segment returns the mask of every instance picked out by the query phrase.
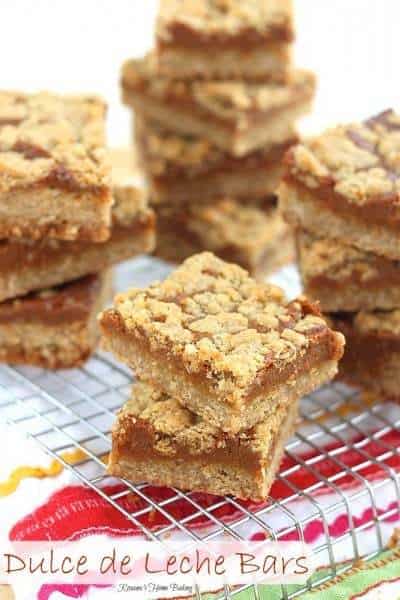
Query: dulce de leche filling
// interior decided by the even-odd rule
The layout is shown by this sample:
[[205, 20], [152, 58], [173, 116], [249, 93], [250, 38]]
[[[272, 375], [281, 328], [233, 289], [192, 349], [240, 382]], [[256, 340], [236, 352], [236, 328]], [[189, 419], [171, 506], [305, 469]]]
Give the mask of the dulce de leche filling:
[[47, 325], [66, 323], [86, 319], [90, 314], [94, 303], [100, 293], [102, 282], [101, 276], [91, 275], [77, 281], [44, 291], [30, 294], [26, 296], [0, 303], [0, 323], [4, 323], [20, 321], [24, 322], [43, 322]]
[[[20, 269], [22, 271], [28, 267], [41, 269], [56, 264], [66, 256], [70, 257], [85, 255], [85, 251], [93, 249], [93, 243], [84, 241], [42, 240], [32, 243], [27, 241], [6, 239], [0, 241], [0, 273], [4, 274], [10, 272], [14, 273]], [[139, 235], [147, 230], [151, 231], [153, 226], [151, 218], [147, 222], [138, 221], [128, 226], [113, 225], [111, 236], [108, 241], [104, 243], [105, 249], [117, 242], [135, 235]], [[100, 253], [104, 248], [99, 248]]]
[[233, 49], [248, 51], [261, 46], [267, 51], [269, 45], [288, 43], [292, 42], [294, 38], [294, 34], [293, 30], [289, 25], [283, 26], [268, 27], [263, 31], [248, 27], [240, 29], [240, 31], [234, 33], [214, 32], [199, 31], [199, 30], [182, 23], [173, 23], [168, 28], [168, 33], [169, 41], [158, 38], [158, 46], [160, 50], [179, 47], [183, 49], [201, 49], [208, 50], [211, 44], [216, 50]]
[[138, 420], [130, 429], [126, 419], [123, 426], [130, 432], [130, 437], [126, 439], [126, 444], [113, 446], [113, 452], [116, 460], [127, 459], [166, 461], [175, 460], [182, 460], [190, 462], [207, 462], [207, 464], [221, 464], [233, 467], [235, 466], [248, 471], [257, 472], [262, 468], [262, 453], [252, 450], [251, 446], [241, 444], [240, 439], [230, 438], [222, 432], [219, 439], [215, 438], [215, 445], [212, 451], [193, 454], [185, 447], [175, 446], [174, 456], [165, 456], [153, 448], [157, 434], [151, 426], [144, 421]]
[[[165, 435], [146, 419], [136, 418], [128, 412], [119, 418], [117, 427], [113, 434], [113, 462], [142, 460], [143, 461], [169, 462], [173, 460], [182, 460], [190, 463], [224, 465], [261, 475], [261, 471], [265, 469], [273, 459], [279, 439], [280, 424], [288, 417], [287, 409], [279, 408], [273, 419], [274, 423], [266, 438], [264, 428], [269, 425], [264, 422], [262, 432], [258, 431], [258, 426], [234, 436], [215, 429], [210, 432], [206, 449], [201, 450], [193, 448], [179, 440], [172, 435]], [[165, 441], [169, 448], [167, 452], [161, 450], [156, 447], [161, 442]], [[262, 448], [258, 442], [262, 436]]]

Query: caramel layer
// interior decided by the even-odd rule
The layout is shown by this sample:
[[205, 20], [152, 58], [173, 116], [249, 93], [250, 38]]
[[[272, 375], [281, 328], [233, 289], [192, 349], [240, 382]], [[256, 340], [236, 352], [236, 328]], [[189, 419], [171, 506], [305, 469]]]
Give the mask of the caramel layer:
[[203, 48], [208, 51], [211, 45], [215, 51], [233, 48], [245, 51], [249, 51], [262, 45], [266, 52], [269, 50], [269, 44], [278, 43], [291, 43], [294, 39], [294, 30], [289, 26], [281, 26], [269, 27], [264, 31], [260, 31], [249, 27], [241, 29], [238, 33], [232, 34], [217, 32], [208, 33], [200, 31], [182, 23], [176, 23], [168, 27], [168, 32], [169, 42], [158, 39], [158, 46], [160, 50], [171, 47], [175, 48], [178, 46], [184, 48]]
[[[21, 271], [29, 265], [30, 268], [42, 268], [49, 264], [54, 264], [58, 259], [66, 255], [75, 256], [85, 252], [89, 248], [94, 248], [91, 242], [53, 240], [51, 241], [45, 239], [37, 241], [33, 244], [17, 240], [0, 240], [0, 274], [14, 272], [19, 268]], [[154, 228], [154, 220], [152, 215], [138, 220], [130, 226], [113, 225], [111, 237], [105, 244], [109, 244], [125, 238], [127, 234], [134, 236]], [[99, 245], [99, 254], [102, 249]]]
[[97, 275], [90, 275], [74, 282], [45, 291], [30, 294], [21, 298], [7, 301], [0, 303], [0, 323], [20, 321], [27, 322], [42, 322], [46, 325], [50, 324], [54, 325], [69, 322], [87, 319], [91, 312], [94, 303], [100, 292], [102, 284], [101, 277]]
[[[189, 452], [187, 448], [176, 445], [174, 457], [166, 456], [154, 449], [157, 433], [147, 421], [141, 419], [133, 420], [126, 416], [122, 424], [124, 431], [122, 438], [117, 437], [117, 443], [113, 445], [114, 460], [153, 460], [160, 461], [183, 460], [189, 462], [205, 462], [209, 464], [221, 464], [231, 467], [238, 467], [254, 473], [258, 473], [268, 460], [262, 456], [262, 452], [257, 452], [247, 445], [241, 444], [240, 436], [231, 436], [221, 431], [219, 437], [215, 437], [215, 445], [212, 451], [194, 454]], [[220, 447], [222, 442], [224, 447]]]

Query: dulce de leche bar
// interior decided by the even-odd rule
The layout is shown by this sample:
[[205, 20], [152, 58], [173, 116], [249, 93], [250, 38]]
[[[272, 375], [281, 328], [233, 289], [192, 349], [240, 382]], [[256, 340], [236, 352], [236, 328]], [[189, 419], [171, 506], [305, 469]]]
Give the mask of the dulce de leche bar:
[[237, 435], [228, 434], [184, 408], [174, 399], [158, 389], [144, 383], [136, 383], [133, 387], [131, 398], [119, 412], [112, 434], [112, 449], [107, 470], [111, 475], [122, 477], [135, 483], [147, 482], [151, 484], [176, 487], [180, 489], [221, 495], [230, 494], [242, 499], [264, 500], [267, 496], [280, 464], [285, 444], [293, 431], [297, 415], [297, 403], [289, 407], [285, 404], [280, 405], [258, 425]]
[[328, 318], [330, 323], [346, 336], [346, 348], [344, 356], [339, 368], [339, 378], [366, 391], [375, 393], [383, 399], [400, 402], [400, 309], [390, 311], [363, 311], [354, 314], [348, 313], [330, 314]]
[[129, 150], [112, 150], [111, 155], [114, 202], [112, 213], [111, 237], [105, 242], [100, 244], [87, 241], [70, 241], [47, 239], [34, 241], [27, 239], [13, 239], [0, 241], [0, 301], [77, 279], [91, 273], [96, 273], [113, 265], [142, 253], [152, 251], [155, 243], [155, 225], [154, 214], [147, 206], [147, 193], [141, 173], [131, 160]]
[[290, 45], [294, 38], [293, 9], [291, 0], [204, 0], [196, 2], [192, 0], [161, 0], [157, 26], [157, 52], [160, 72], [171, 78], [240, 79], [284, 82], [288, 78], [291, 58]]
[[50, 369], [73, 368], [85, 362], [96, 347], [99, 335], [97, 323], [97, 315], [109, 301], [111, 294], [111, 272], [104, 272], [96, 275], [91, 275], [71, 283], [38, 292], [16, 299], [0, 303], [0, 361], [8, 363], [32, 365]]
[[294, 259], [294, 242], [291, 230], [278, 211], [274, 197], [258, 201], [239, 201], [227, 198], [220, 198], [209, 204], [169, 208], [160, 206], [157, 213], [157, 240], [156, 255], [165, 260], [179, 263], [196, 253], [206, 250], [211, 251], [222, 259], [235, 263], [243, 267], [256, 279], [261, 279]]
[[109, 235], [112, 199], [110, 170], [105, 151], [105, 105], [99, 98], [79, 96], [58, 96], [47, 93], [29, 95], [16, 92], [4, 92], [0, 93], [0, 238], [25, 237], [36, 239], [47, 237], [69, 240], [82, 239], [96, 242], [106, 240]]
[[186, 81], [164, 78], [158, 73], [153, 55], [149, 55], [142, 60], [130, 60], [123, 65], [122, 78], [123, 102], [134, 108], [140, 116], [152, 120], [165, 129], [184, 135], [193, 135], [208, 139], [219, 148], [237, 156], [242, 156], [268, 144], [279, 144], [287, 141], [292, 134], [294, 121], [309, 111], [315, 88], [315, 79], [312, 73], [304, 71], [294, 71], [288, 84], [254, 84], [241, 81]]
[[288, 139], [278, 144], [269, 144], [242, 157], [237, 157], [218, 148], [206, 138], [179, 135], [162, 130], [154, 123], [135, 118], [135, 141], [143, 164], [151, 184], [151, 199], [153, 204], [174, 205], [207, 203], [220, 197], [248, 199], [262, 198], [275, 194], [283, 173], [282, 161], [287, 150], [298, 141], [296, 133], [292, 130]]
[[287, 155], [285, 172], [280, 192], [282, 210], [289, 221], [321, 237], [336, 239], [365, 251], [374, 253], [397, 261], [400, 257], [400, 116], [389, 110], [362, 123], [338, 126], [291, 149]]
[[337, 364], [343, 353], [343, 337], [329, 329], [316, 307], [303, 298], [287, 304], [281, 290], [274, 286], [257, 283], [239, 266], [224, 262], [210, 253], [203, 253], [190, 258], [163, 282], [155, 284], [144, 290], [133, 289], [116, 297], [114, 308], [103, 313], [100, 318], [105, 347], [133, 368], [140, 380], [150, 382], [175, 398], [190, 410], [225, 431], [234, 432], [251, 427], [261, 421], [286, 398], [292, 403], [331, 379], [337, 371]]
[[391, 310], [400, 307], [400, 261], [394, 261], [370, 252], [366, 252], [335, 240], [326, 238], [322, 239], [307, 232], [299, 231], [297, 235], [298, 262], [302, 277], [305, 292], [308, 296], [319, 300], [322, 312], [356, 312], [362, 310]]

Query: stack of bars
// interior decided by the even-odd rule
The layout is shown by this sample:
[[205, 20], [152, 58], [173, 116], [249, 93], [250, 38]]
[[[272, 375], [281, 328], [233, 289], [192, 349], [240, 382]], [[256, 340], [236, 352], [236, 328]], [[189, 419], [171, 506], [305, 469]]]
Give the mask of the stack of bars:
[[298, 227], [297, 241], [300, 268], [306, 292], [312, 297], [319, 299], [323, 310], [334, 326], [345, 334], [347, 342], [345, 356], [341, 364], [340, 373], [343, 379], [383, 398], [400, 401], [400, 118], [391, 109], [362, 123], [340, 126], [296, 147], [289, 152], [286, 163], [286, 170], [280, 192], [282, 210], [290, 222]]
[[310, 110], [315, 90], [315, 79], [312, 73], [293, 69], [291, 58], [291, 44], [294, 37], [292, 4], [287, 0], [161, 0], [156, 32], [156, 49], [142, 60], [130, 60], [125, 63], [122, 74], [123, 102], [135, 110], [133, 138], [150, 187], [151, 200], [156, 210], [158, 230], [157, 256], [178, 263], [194, 253], [207, 250], [244, 267], [254, 276], [261, 278], [294, 258], [294, 245], [290, 229], [278, 214], [275, 195], [282, 171], [281, 161], [286, 150], [297, 141], [296, 120]]
[[265, 500], [280, 463], [285, 443], [294, 429], [299, 399], [334, 377], [343, 351], [343, 336], [330, 329], [316, 307], [303, 297], [288, 303], [278, 287], [254, 281], [241, 267], [223, 261], [210, 253], [201, 253], [188, 259], [162, 283], [156, 283], [144, 290], [133, 289], [116, 297], [114, 308], [104, 312], [100, 318], [105, 347], [133, 369], [139, 381], [133, 385], [131, 398], [120, 412], [113, 430], [111, 454], [108, 469], [109, 473], [138, 483], [145, 482], [220, 495], [230, 494], [243, 499]]
[[96, 97], [63, 97], [45, 93], [29, 95], [11, 92], [0, 92], [0, 275], [0, 361], [16, 364], [28, 364], [51, 368], [65, 368], [77, 366], [87, 359], [95, 348], [98, 337], [97, 314], [111, 298], [111, 274], [109, 269], [113, 264], [154, 248], [154, 216], [147, 206], [147, 199], [138, 179], [129, 172], [127, 153], [113, 153], [114, 169], [112, 183], [110, 161], [105, 150], [105, 104]]

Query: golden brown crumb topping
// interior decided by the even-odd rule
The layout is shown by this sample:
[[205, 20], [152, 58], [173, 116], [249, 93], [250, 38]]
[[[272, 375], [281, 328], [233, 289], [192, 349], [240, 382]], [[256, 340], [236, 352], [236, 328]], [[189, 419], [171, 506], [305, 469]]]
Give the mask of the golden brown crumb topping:
[[341, 125], [307, 141], [293, 149], [290, 154], [289, 163], [290, 174], [312, 189], [328, 185], [350, 202], [361, 206], [381, 198], [386, 200], [390, 199], [398, 205], [400, 198], [400, 117], [393, 110], [388, 110], [360, 124]]
[[207, 239], [207, 247], [215, 249], [223, 247], [240, 245], [254, 250], [265, 247], [265, 244], [274, 239], [278, 239], [290, 230], [272, 201], [250, 203], [228, 198], [223, 198], [205, 206], [200, 205], [187, 207], [183, 212], [166, 211], [160, 210], [160, 217], [176, 218], [177, 225], [181, 221], [185, 222], [187, 227], [203, 239]]
[[[237, 388], [244, 389], [256, 382], [259, 373], [272, 368], [281, 369], [289, 365], [307, 353], [311, 341], [323, 338], [329, 331], [317, 308], [302, 298], [287, 304], [281, 289], [268, 284], [256, 283], [241, 267], [224, 262], [210, 253], [202, 253], [188, 259], [162, 283], [155, 283], [145, 290], [133, 289], [116, 297], [115, 308], [128, 332], [146, 340], [152, 352], [165, 353], [177, 358], [186, 370], [193, 373], [200, 372], [213, 379], [222, 390], [233, 381]], [[102, 318], [107, 320], [107, 311]]]
[[[178, 171], [187, 174], [195, 174], [232, 164], [235, 159], [232, 155], [216, 147], [208, 139], [189, 135], [185, 136], [163, 131], [155, 124], [136, 117], [135, 129], [138, 145], [146, 161], [146, 167], [150, 169], [151, 173], [156, 176], [160, 176]], [[260, 161], [269, 162], [281, 162], [285, 151], [296, 142], [297, 138], [294, 128], [286, 143], [266, 145], [262, 148], [240, 159], [240, 163], [244, 166], [254, 164], [260, 165]]]
[[298, 241], [300, 253], [300, 263], [302, 272], [306, 279], [309, 278], [324, 277], [329, 279], [344, 280], [350, 279], [356, 276], [361, 283], [366, 283], [374, 279], [380, 278], [382, 271], [382, 267], [387, 265], [393, 271], [398, 268], [400, 278], [400, 262], [386, 260], [371, 253], [360, 250], [352, 246], [339, 243], [335, 240], [321, 239], [307, 232], [298, 232]]
[[263, 32], [286, 29], [292, 30], [292, 17], [293, 9], [291, 0], [161, 0], [160, 11], [157, 29], [158, 36], [162, 39], [168, 41], [171, 36], [170, 28], [182, 24], [191, 30], [207, 34], [212, 34], [216, 33], [232, 35], [239, 34], [244, 30], [252, 29]]
[[153, 435], [154, 443], [153, 450], [165, 456], [173, 456], [178, 452], [183, 450], [194, 456], [225, 448], [233, 441], [237, 444], [263, 456], [268, 456], [276, 435], [279, 431], [281, 424], [287, 413], [287, 407], [278, 407], [260, 424], [250, 430], [241, 432], [233, 436], [225, 434], [211, 423], [196, 415], [180, 405], [177, 400], [147, 384], [140, 382], [133, 385], [131, 398], [122, 408], [113, 429], [116, 435], [123, 435], [124, 422], [127, 417], [150, 430]]
[[125, 101], [129, 104], [129, 92], [141, 91], [159, 100], [172, 99], [178, 102], [182, 101], [191, 102], [200, 108], [223, 119], [235, 121], [245, 113], [264, 112], [272, 112], [312, 98], [315, 90], [315, 77], [311, 72], [298, 70], [293, 72], [290, 82], [285, 85], [271, 83], [267, 84], [249, 83], [241, 81], [226, 81], [222, 82], [208, 81], [179, 81], [161, 77], [158, 72], [154, 56], [150, 54], [143, 59], [129, 60], [124, 64], [122, 72], [122, 85], [126, 93]]
[[47, 93], [28, 95], [20, 93], [2, 91], [0, 95], [0, 191], [5, 193], [15, 188], [42, 184], [52, 187], [77, 191], [89, 189], [94, 192], [110, 187], [110, 170], [105, 151], [105, 105], [100, 99], [93, 97], [58, 96]]

